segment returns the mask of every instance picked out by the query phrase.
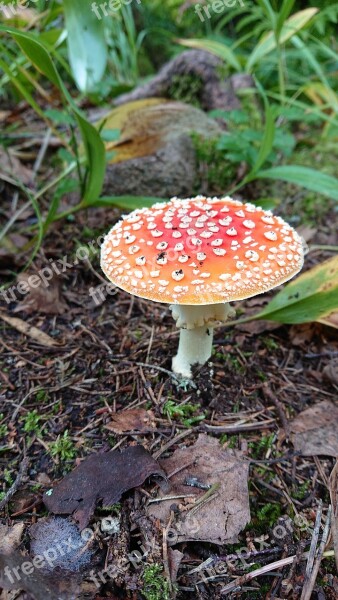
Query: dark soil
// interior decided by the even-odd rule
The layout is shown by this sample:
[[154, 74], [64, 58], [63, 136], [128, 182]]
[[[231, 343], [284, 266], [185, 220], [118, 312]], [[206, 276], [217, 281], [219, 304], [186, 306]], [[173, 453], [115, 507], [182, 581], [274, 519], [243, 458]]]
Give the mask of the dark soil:
[[[90, 288], [103, 284], [97, 253], [84, 260], [53, 279], [50, 303], [35, 299], [30, 309], [22, 310], [19, 302], [1, 302], [1, 310], [39, 328], [58, 342], [58, 346], [47, 349], [1, 320], [0, 402], [1, 414], [0, 466], [4, 493], [11, 487], [25, 454], [29, 462], [27, 477], [2, 514], [4, 524], [22, 521], [28, 526], [47, 513], [41, 501], [41, 494], [73, 467], [75, 462], [92, 453], [138, 442], [154, 454], [174, 439], [169, 452], [181, 445], [193, 444], [199, 431], [220, 437], [224, 447], [239, 448], [252, 459], [249, 484], [252, 521], [241, 534], [238, 545], [218, 548], [207, 544], [181, 544], [178, 549], [185, 554], [176, 581], [177, 599], [218, 598], [222, 587], [246, 571], [240, 561], [235, 562], [231, 574], [224, 575], [211, 571], [203, 576], [187, 573], [210, 557], [225, 557], [246, 545], [252, 553], [249, 570], [299, 552], [311, 539], [311, 530], [293, 525], [292, 533], [281, 543], [273, 539], [272, 530], [279, 520], [299, 514], [313, 527], [320, 498], [326, 513], [329, 503], [327, 483], [334, 461], [330, 457], [303, 458], [296, 455], [288, 433], [288, 421], [303, 410], [323, 400], [337, 401], [337, 385], [322, 372], [338, 354], [338, 344], [333, 330], [317, 324], [290, 327], [260, 321], [217, 329], [215, 333], [214, 354], [209, 364], [196, 370], [193, 387], [181, 388], [170, 374], [171, 359], [177, 347], [178, 337], [168, 306], [133, 298], [121, 291], [96, 304], [89, 294]], [[52, 226], [29, 272], [37, 271], [53, 260], [67, 255], [69, 263], [73, 263], [76, 246], [87, 244], [107, 230], [118, 217], [117, 211], [92, 210]], [[304, 575], [304, 561], [250, 581], [231, 598], [298, 598]], [[151, 407], [156, 416], [157, 432], [145, 435], [114, 435], [104, 427], [112, 413], [129, 407]], [[117, 582], [104, 585], [95, 598], [141, 598], [144, 565], [161, 562], [161, 552], [134, 566], [130, 562]], [[123, 528], [116, 543], [121, 554], [130, 552], [144, 536], [138, 509], [138, 491], [122, 497]], [[337, 598], [338, 591], [333, 559], [322, 560], [313, 598]], [[2, 281], [9, 281], [15, 272], [24, 267], [26, 255], [24, 249], [18, 254], [4, 252], [0, 257]], [[181, 417], [168, 417], [163, 405], [169, 400], [194, 406], [193, 420], [186, 424]], [[19, 233], [28, 240], [35, 215], [27, 208], [12, 240], [20, 245]], [[268, 299], [267, 295], [239, 304], [235, 307], [246, 313], [259, 310]], [[329, 225], [319, 226], [310, 243], [330, 243], [333, 233]], [[72, 443], [68, 451], [51, 453], [53, 444], [66, 430]], [[330, 257], [330, 253], [318, 250], [308, 253], [305, 269]], [[1, 210], [4, 222], [10, 215], [13, 190], [6, 188], [7, 199]], [[113, 551], [103, 544], [97, 550], [97, 564], [103, 564]], [[27, 421], [32, 411], [38, 411], [38, 425], [30, 430]], [[267, 543], [262, 554], [258, 552], [262, 535]], [[286, 592], [286, 582], [291, 585], [291, 592]], [[124, 534], [127, 546], [120, 544]], [[148, 596], [150, 600], [164, 596]]]

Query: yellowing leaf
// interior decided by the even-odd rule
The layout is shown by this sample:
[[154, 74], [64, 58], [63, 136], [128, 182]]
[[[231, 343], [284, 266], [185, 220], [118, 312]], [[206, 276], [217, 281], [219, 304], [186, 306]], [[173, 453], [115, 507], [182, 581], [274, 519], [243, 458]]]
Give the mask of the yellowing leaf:
[[264, 310], [257, 314], [254, 318], [259, 319], [266, 319], [289, 324], [296, 324], [317, 321], [338, 329], [338, 255], [337, 255], [302, 274], [290, 283], [272, 299]]
[[[279, 41], [282, 44], [289, 40], [293, 35], [303, 28], [318, 11], [318, 8], [308, 8], [294, 14], [286, 20], [281, 30]], [[266, 35], [264, 36], [256, 46], [250, 56], [247, 63], [246, 68], [247, 71], [251, 71], [254, 64], [255, 64], [262, 58], [276, 48], [277, 42], [273, 31], [271, 31]]]
[[318, 106], [323, 107], [325, 104], [327, 108], [338, 112], [338, 95], [329, 87], [319, 82], [313, 82], [303, 87], [303, 93], [309, 97], [312, 101], [312, 102]]
[[159, 98], [150, 98], [127, 103], [111, 111], [104, 120], [103, 133], [108, 130], [120, 130], [120, 136], [118, 140], [108, 141], [105, 145], [107, 153], [113, 151], [113, 155], [108, 162], [114, 163], [142, 157], [154, 154], [170, 140], [184, 133], [195, 131], [205, 137], [219, 134], [219, 128], [203, 111], [186, 104]]
[[229, 64], [238, 71], [241, 71], [241, 67], [240, 63], [233, 50], [228, 46], [224, 43], [206, 39], [178, 39], [177, 41], [182, 45], [186, 47], [203, 50], [207, 51], [217, 56]]

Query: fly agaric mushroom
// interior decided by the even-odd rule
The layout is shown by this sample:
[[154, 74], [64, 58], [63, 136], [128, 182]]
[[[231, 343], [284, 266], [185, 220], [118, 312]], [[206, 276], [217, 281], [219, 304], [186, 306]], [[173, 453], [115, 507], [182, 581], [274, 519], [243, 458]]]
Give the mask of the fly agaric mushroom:
[[226, 322], [235, 313], [229, 305], [230, 301], [245, 299], [265, 292], [287, 281], [301, 270], [303, 263], [303, 243], [297, 232], [281, 218], [250, 203], [242, 203], [229, 197], [220, 199], [199, 196], [191, 199], [172, 198], [168, 203], [156, 203], [152, 207], [134, 210], [115, 225], [105, 238], [101, 251], [101, 267], [110, 281], [130, 294], [157, 302], [169, 303], [180, 334], [178, 353], [172, 360], [173, 372], [190, 379], [192, 365], [205, 363], [211, 355], [214, 325]]

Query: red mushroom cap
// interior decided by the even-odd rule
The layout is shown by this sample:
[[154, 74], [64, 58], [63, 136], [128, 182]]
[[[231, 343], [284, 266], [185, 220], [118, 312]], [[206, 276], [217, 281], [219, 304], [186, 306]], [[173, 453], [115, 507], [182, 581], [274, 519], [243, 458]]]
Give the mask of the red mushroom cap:
[[226, 302], [248, 298], [267, 291], [287, 281], [301, 270], [303, 263], [303, 247], [302, 240], [295, 230], [281, 218], [249, 203], [242, 203], [228, 197], [220, 199], [199, 196], [192, 199], [173, 199], [166, 203], [158, 203], [150, 208], [137, 209], [126, 216], [113, 227], [104, 240], [101, 250], [101, 266], [109, 280], [122, 289], [134, 295], [154, 301], [175, 304], [202, 305]]

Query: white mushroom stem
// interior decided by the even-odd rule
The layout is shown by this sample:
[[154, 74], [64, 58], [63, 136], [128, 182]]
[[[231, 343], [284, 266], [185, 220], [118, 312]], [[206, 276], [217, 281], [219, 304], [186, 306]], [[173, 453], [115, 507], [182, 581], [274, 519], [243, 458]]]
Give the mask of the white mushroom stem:
[[192, 378], [191, 366], [195, 364], [202, 365], [211, 357], [213, 337], [213, 327], [225, 322], [236, 314], [227, 302], [220, 304], [215, 304], [195, 306], [191, 305], [171, 305], [172, 314], [177, 326], [181, 329], [177, 356], [173, 357], [172, 366], [173, 372], [183, 377], [188, 378]]

